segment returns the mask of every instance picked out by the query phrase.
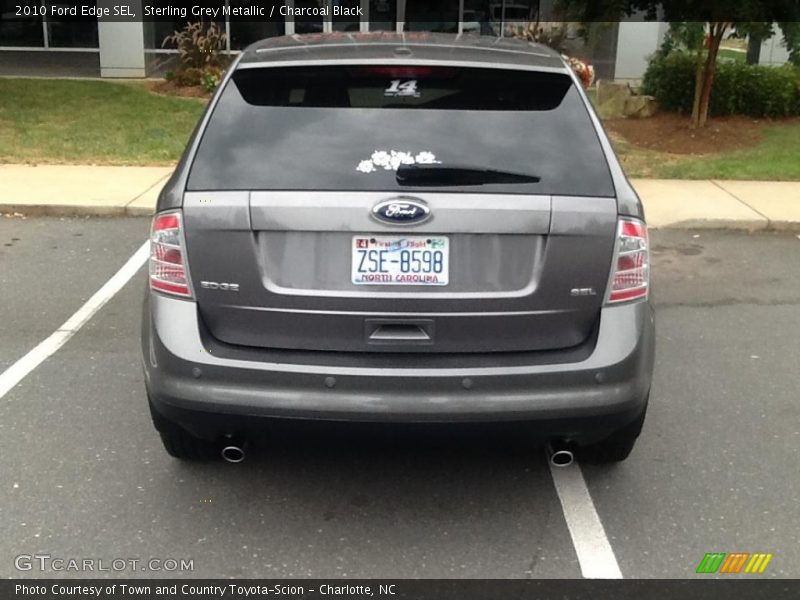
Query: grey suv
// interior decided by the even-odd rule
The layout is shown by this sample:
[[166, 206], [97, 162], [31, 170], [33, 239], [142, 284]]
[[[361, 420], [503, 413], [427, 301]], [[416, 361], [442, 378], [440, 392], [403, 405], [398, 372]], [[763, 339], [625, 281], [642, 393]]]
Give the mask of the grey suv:
[[277, 419], [419, 423], [506, 421], [530, 425], [531, 436], [551, 443], [563, 465], [575, 453], [594, 463], [626, 459], [641, 429], [648, 400], [654, 356], [654, 321], [649, 299], [648, 239], [643, 211], [578, 80], [557, 54], [543, 46], [512, 40], [437, 34], [300, 35], [260, 42], [241, 52], [208, 106], [178, 166], [160, 196], [152, 225], [149, 288], [144, 302], [142, 344], [146, 385], [153, 420], [169, 453], [184, 460], [222, 455], [233, 462], [244, 458], [244, 443]]

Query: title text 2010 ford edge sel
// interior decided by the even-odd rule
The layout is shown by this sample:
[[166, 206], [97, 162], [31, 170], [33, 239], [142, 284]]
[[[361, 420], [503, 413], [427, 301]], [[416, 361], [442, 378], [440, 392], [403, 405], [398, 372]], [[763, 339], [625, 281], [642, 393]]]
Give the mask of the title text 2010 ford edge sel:
[[177, 168], [160, 195], [152, 226], [149, 286], [144, 306], [142, 345], [146, 385], [153, 419], [169, 454], [186, 460], [222, 454], [232, 461], [243, 458], [241, 443], [271, 419], [395, 422], [521, 422], [547, 441], [590, 462], [620, 461], [628, 456], [642, 427], [649, 394], [654, 355], [654, 324], [649, 298], [648, 236], [641, 206], [574, 74], [553, 50], [521, 41], [422, 34], [378, 34], [283, 37], [254, 44], [239, 56], [210, 103]]

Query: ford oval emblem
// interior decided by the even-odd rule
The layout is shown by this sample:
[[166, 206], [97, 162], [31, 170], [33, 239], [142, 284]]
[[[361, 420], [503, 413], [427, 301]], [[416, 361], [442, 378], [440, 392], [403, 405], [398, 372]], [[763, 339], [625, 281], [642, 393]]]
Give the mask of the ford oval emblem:
[[409, 225], [422, 223], [431, 216], [430, 210], [426, 204], [419, 200], [401, 197], [377, 203], [372, 210], [372, 214], [376, 219], [385, 223], [400, 225]]

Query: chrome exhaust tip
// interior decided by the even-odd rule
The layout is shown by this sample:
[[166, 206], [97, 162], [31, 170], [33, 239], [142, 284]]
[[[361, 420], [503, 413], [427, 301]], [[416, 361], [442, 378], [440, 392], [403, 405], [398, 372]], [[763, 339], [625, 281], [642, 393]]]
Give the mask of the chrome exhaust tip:
[[229, 445], [222, 448], [221, 455], [224, 460], [230, 463], [240, 463], [244, 461], [246, 455], [244, 450], [241, 446], [233, 445]]
[[567, 447], [566, 443], [560, 441], [558, 442], [551, 442], [547, 444], [547, 451], [550, 464], [554, 467], [562, 468], [570, 466], [574, 461], [574, 453]]

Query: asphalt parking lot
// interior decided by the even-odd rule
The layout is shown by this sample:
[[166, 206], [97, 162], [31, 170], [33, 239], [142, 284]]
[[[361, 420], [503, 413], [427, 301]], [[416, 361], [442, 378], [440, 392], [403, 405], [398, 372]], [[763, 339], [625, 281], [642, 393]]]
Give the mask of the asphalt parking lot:
[[[420, 440], [414, 435], [344, 437], [318, 431], [286, 436], [242, 464], [182, 464], [165, 454], [147, 414], [140, 368], [139, 317], [145, 277], [143, 268], [66, 343], [0, 398], [0, 577], [38, 577], [54, 574], [15, 569], [15, 556], [46, 553], [54, 557], [194, 559], [194, 570], [169, 575], [199, 577], [528, 578], [581, 577], [581, 567], [549, 466], [541, 451], [485, 434]], [[796, 234], [655, 231], [651, 237], [658, 335], [655, 380], [644, 434], [630, 459], [617, 467], [579, 467], [624, 578], [690, 578], [706, 552], [768, 552], [775, 555], [762, 577], [800, 577], [800, 296], [800, 240]], [[0, 218], [0, 375], [54, 332], [129, 259], [147, 237], [147, 219]], [[164, 576], [163, 572], [105, 572], [98, 576]]]

